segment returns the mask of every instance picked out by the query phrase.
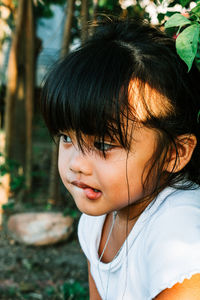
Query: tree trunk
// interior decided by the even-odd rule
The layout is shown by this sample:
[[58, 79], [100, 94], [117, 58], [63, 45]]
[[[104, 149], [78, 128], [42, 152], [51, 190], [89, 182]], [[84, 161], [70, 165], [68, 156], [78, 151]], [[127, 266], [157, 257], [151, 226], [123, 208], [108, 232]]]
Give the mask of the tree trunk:
[[87, 39], [88, 35], [88, 16], [89, 18], [88, 9], [88, 0], [82, 0], [81, 3], [81, 41], [82, 43]]
[[93, 16], [92, 21], [93, 19], [93, 24], [95, 24], [97, 20], [97, 16], [98, 6], [98, 0], [93, 0]]
[[19, 49], [23, 31], [24, 27], [24, 22], [23, 17], [24, 19], [25, 6], [26, 0], [20, 0], [19, 2], [17, 14], [16, 28], [13, 36], [9, 59], [8, 68], [8, 76], [6, 96], [5, 103], [6, 101], [5, 114], [5, 132], [6, 136], [5, 155], [6, 159], [12, 159], [12, 134], [14, 126], [14, 116], [16, 97], [18, 85], [18, 65]]
[[62, 56], [66, 55], [69, 51], [71, 35], [71, 31], [73, 18], [75, 6], [75, 0], [68, 0], [67, 3], [66, 16], [66, 20], [64, 28], [63, 37], [61, 53], [61, 57]]
[[51, 165], [49, 181], [49, 185], [48, 200], [49, 203], [56, 203], [59, 197], [59, 183], [58, 164], [58, 145], [53, 143], [52, 146]]
[[25, 171], [26, 185], [26, 189], [29, 194], [31, 190], [32, 180], [32, 130], [33, 108], [34, 95], [35, 71], [35, 47], [34, 49], [35, 32], [32, 0], [27, 0], [26, 25], [26, 41], [25, 46], [26, 46], [25, 50], [26, 56], [25, 54], [26, 84], [26, 91], [25, 95], [26, 95], [25, 101], [26, 113], [26, 156]]
[[5, 147], [5, 156], [7, 160], [15, 160], [22, 166], [25, 179], [26, 191], [30, 193], [32, 180], [32, 126], [34, 93], [35, 63], [35, 58], [34, 41], [35, 37], [34, 30], [34, 20], [32, 0], [18, 0], [18, 8], [16, 16], [16, 26], [12, 41], [8, 66], [8, 80], [6, 96], [5, 123], [6, 144]]
[[[18, 90], [19, 86], [18, 82], [19, 74], [19, 67], [18, 63], [20, 55], [21, 55], [20, 51], [20, 47], [23, 34], [24, 24], [25, 0], [20, 0], [18, 5], [17, 14], [16, 27], [12, 37], [12, 41], [9, 58], [8, 67], [8, 74], [6, 94], [5, 101], [5, 147], [4, 151], [5, 156], [5, 160], [11, 160], [13, 152], [14, 144], [13, 138], [18, 134], [14, 129], [16, 129], [15, 123], [16, 103], [16, 97]], [[1, 199], [0, 208], [2, 203], [6, 203], [10, 195], [10, 190], [11, 174], [6, 174], [1, 180], [4, 184], [4, 200], [2, 197]]]

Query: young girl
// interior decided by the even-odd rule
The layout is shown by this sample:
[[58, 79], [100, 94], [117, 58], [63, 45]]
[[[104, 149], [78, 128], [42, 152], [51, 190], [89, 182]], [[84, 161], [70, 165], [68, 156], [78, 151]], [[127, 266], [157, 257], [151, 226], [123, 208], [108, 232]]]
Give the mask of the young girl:
[[51, 133], [60, 136], [59, 151], [59, 170], [63, 183], [72, 195], [77, 206], [83, 214], [80, 220], [78, 233], [81, 246], [88, 260], [90, 296], [90, 300], [147, 300], [151, 299], [164, 300], [200, 300], [200, 125], [198, 119], [200, 107], [199, 91], [200, 75], [194, 66], [188, 74], [186, 64], [176, 55], [175, 42], [164, 33], [142, 21], [126, 20], [104, 22], [97, 27], [94, 35], [83, 45], [58, 63], [50, 73], [45, 83], [41, 106], [46, 123]]

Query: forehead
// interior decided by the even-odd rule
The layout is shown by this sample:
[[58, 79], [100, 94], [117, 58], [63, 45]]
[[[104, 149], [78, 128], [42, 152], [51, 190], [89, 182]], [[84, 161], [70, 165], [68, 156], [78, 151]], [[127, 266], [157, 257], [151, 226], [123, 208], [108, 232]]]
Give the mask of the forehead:
[[144, 122], [153, 118], [162, 119], [160, 118], [165, 118], [174, 113], [174, 108], [171, 102], [166, 96], [162, 95], [159, 91], [152, 87], [147, 83], [142, 83], [139, 79], [135, 79], [130, 81], [128, 90], [129, 98], [129, 104], [131, 105], [132, 111], [136, 119], [140, 122]]

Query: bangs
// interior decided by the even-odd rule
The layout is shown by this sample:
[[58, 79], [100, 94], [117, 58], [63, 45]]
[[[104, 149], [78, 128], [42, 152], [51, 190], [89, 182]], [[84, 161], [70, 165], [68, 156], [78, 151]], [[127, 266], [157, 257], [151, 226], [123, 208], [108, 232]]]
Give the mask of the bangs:
[[133, 60], [128, 49], [114, 41], [108, 42], [102, 46], [102, 42], [94, 45], [89, 42], [84, 46], [69, 55], [57, 64], [49, 74], [45, 82], [42, 94], [41, 109], [45, 119], [48, 128], [52, 136], [64, 131], [75, 131], [79, 145], [82, 145], [83, 141], [82, 135], [90, 135], [100, 140], [104, 141], [106, 137], [116, 140], [125, 148], [128, 148], [129, 141], [127, 140], [128, 124], [128, 120], [133, 118], [129, 105], [128, 96], [128, 91], [129, 83], [133, 73], [130, 69]]

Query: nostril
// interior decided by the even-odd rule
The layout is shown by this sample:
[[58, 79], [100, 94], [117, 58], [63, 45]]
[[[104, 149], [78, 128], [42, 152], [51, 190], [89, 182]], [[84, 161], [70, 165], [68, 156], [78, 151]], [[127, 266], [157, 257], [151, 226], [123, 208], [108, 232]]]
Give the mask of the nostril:
[[90, 167], [86, 166], [84, 166], [83, 164], [79, 166], [77, 165], [71, 165], [69, 166], [69, 170], [74, 173], [78, 174], [91, 175], [92, 173], [92, 171]]
[[74, 172], [75, 173], [84, 173], [80, 170], [82, 169], [72, 168], [74, 167], [69, 167], [70, 171]]

